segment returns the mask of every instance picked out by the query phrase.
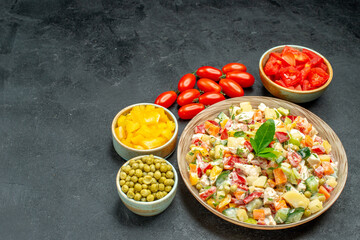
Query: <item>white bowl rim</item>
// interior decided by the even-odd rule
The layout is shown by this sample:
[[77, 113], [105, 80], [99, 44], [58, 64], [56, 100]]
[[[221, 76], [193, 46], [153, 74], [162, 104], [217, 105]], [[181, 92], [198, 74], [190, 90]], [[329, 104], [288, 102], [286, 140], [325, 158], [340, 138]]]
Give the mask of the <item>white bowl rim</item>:
[[147, 156], [151, 156], [149, 155], [142, 155], [133, 158], [125, 162], [120, 168], [116, 177], [116, 184], [118, 192], [124, 197], [131, 202], [136, 204], [143, 205], [151, 205], [157, 203], [163, 202], [170, 198], [171, 198], [172, 195], [174, 191], [176, 191], [178, 183], [178, 176], [176, 170], [172, 164], [170, 162], [163, 158], [158, 156], [152, 156], [155, 158], [164, 160], [169, 164], [171, 165], [174, 173], [174, 184], [170, 192], [164, 197], [160, 199], [152, 201], [153, 202], [146, 202], [136, 201], [133, 199], [128, 198], [126, 194], [123, 192], [122, 192], [119, 181], [120, 181], [120, 176], [121, 168], [124, 166], [129, 164], [130, 160], [136, 160], [143, 157]]
[[[166, 108], [162, 106], [152, 103], [138, 103], [126, 107], [119, 111], [115, 116], [112, 122], [111, 128], [113, 136], [120, 145], [130, 150], [145, 154], [150, 153], [154, 151], [159, 150], [165, 147], [171, 143], [177, 136], [178, 132], [178, 124], [177, 120], [172, 112]], [[175, 124], [175, 127], [173, 136], [164, 144], [156, 148], [148, 149], [140, 150], [142, 149], [136, 149], [128, 146], [124, 144], [118, 139], [116, 134], [115, 133], [115, 128], [117, 120], [122, 114], [119, 114], [127, 110], [140, 105], [152, 105], [163, 109], [172, 117]]]
[[288, 44], [285, 45], [281, 45], [273, 47], [267, 50], [260, 58], [259, 63], [259, 67], [260, 71], [264, 72], [264, 74], [269, 80], [272, 84], [281, 89], [289, 92], [305, 94], [312, 94], [318, 92], [323, 89], [326, 89], [332, 80], [333, 76], [323, 85], [318, 88], [310, 90], [303, 91], [286, 88], [275, 83], [266, 75], [263, 69], [262, 62], [263, 58], [269, 53], [270, 53], [279, 48], [283, 48], [286, 46], [297, 48], [306, 49], [311, 51], [315, 53], [321, 57], [329, 63], [328, 66], [329, 68], [329, 65], [333, 73], [332, 67], [329, 61], [323, 55], [316, 51], [310, 48], [298, 45]]

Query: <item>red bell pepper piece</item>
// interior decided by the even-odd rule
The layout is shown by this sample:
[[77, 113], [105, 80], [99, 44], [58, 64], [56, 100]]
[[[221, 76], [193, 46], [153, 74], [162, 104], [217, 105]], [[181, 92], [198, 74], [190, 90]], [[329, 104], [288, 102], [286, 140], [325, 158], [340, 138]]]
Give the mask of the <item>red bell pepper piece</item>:
[[206, 200], [212, 195], [216, 192], [216, 188], [217, 187], [213, 186], [212, 187], [199, 194], [200, 198], [205, 201]]
[[290, 139], [289, 135], [287, 133], [283, 132], [275, 132], [275, 135], [277, 139], [278, 139], [280, 143], [282, 143]]
[[237, 172], [232, 172], [229, 174], [229, 178], [232, 184], [234, 184], [241, 185], [246, 184], [246, 179], [239, 175], [238, 174]]
[[241, 160], [241, 158], [237, 156], [231, 155], [231, 156], [224, 159], [224, 169], [230, 170], [234, 168], [235, 163], [245, 163], [245, 162]]
[[335, 189], [329, 185], [325, 183], [323, 186], [329, 193], [333, 191]]
[[253, 150], [253, 148], [250, 142], [246, 140], [244, 143], [244, 145], [247, 149], [248, 147], [248, 149], [251, 153]]
[[314, 170], [315, 175], [319, 178], [322, 178], [324, 175], [324, 168], [321, 166], [320, 166]]
[[289, 151], [288, 154], [288, 156], [287, 157], [290, 163], [293, 167], [297, 167], [301, 161], [302, 159], [302, 158], [297, 152], [293, 151]]
[[196, 126], [195, 131], [196, 135], [198, 133], [205, 134], [205, 128], [204, 124], [203, 124]]
[[225, 128], [221, 130], [221, 140], [229, 139], [228, 138], [228, 133], [226, 128]]
[[257, 198], [260, 198], [261, 197], [263, 193], [261, 192], [254, 192], [249, 195], [243, 200], [245, 204], [247, 204]]
[[325, 148], [321, 145], [314, 145], [311, 149], [314, 153], [319, 154], [324, 154], [326, 153]]

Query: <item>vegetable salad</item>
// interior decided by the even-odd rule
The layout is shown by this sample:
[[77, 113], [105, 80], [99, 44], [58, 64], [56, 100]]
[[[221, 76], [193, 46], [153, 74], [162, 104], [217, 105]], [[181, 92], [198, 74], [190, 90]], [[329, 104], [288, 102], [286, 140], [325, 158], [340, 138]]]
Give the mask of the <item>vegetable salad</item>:
[[196, 127], [186, 159], [189, 164], [189, 173], [190, 183], [198, 189], [200, 198], [205, 201], [213, 208], [230, 218], [252, 224], [267, 225], [287, 224], [297, 222], [321, 210], [325, 201], [329, 198], [331, 193], [337, 184], [337, 162], [333, 159], [329, 142], [321, 138], [314, 126], [303, 117], [291, 115], [290, 111], [282, 107], [276, 108], [271, 108], [262, 103], [254, 110], [249, 102], [243, 102], [238, 106], [230, 106], [228, 115], [222, 112], [213, 120], [208, 120], [203, 124]]

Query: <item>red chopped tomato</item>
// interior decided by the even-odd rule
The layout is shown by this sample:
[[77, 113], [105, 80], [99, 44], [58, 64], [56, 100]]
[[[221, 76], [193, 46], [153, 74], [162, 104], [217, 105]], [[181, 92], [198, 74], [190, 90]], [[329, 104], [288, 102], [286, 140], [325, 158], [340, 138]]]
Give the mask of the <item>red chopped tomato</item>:
[[216, 192], [216, 188], [217, 187], [213, 186], [203, 192], [199, 194], [199, 197], [203, 200], [205, 201], [206, 200], [212, 195]]
[[291, 47], [287, 46], [285, 46], [282, 52], [282, 54], [289, 53], [293, 53], [291, 54], [296, 55], [300, 53], [299, 51]]
[[293, 86], [299, 83], [301, 79], [301, 75], [300, 71], [299, 71], [295, 68], [291, 66], [289, 67], [283, 68], [280, 70], [280, 74], [281, 78], [287, 87]]
[[286, 52], [282, 54], [282, 58], [285, 62], [291, 66], [295, 66], [296, 63], [295, 60], [294, 54], [290, 52]]
[[293, 122], [297, 117], [298, 116], [291, 115], [286, 116]]
[[281, 66], [281, 61], [276, 58], [272, 55], [270, 55], [270, 57], [266, 64], [265, 63], [264, 71], [266, 75], [274, 75], [280, 70]]
[[289, 150], [288, 155], [288, 159], [290, 163], [293, 167], [297, 167], [301, 161], [302, 159], [302, 158], [297, 152], [293, 151], [290, 152]]
[[326, 153], [325, 148], [321, 145], [314, 145], [311, 149], [314, 153], [319, 154], [324, 154]]
[[198, 133], [205, 134], [205, 128], [204, 124], [203, 124], [196, 126], [195, 133], [197, 134]]
[[247, 204], [257, 198], [260, 198], [263, 193], [261, 192], [254, 192], [252, 193], [243, 200], [245, 204]]
[[295, 90], [302, 91], [302, 88], [300, 84], [299, 83], [296, 87], [295, 85]]
[[318, 67], [322, 69], [327, 73], [328, 72], [328, 68], [326, 64], [324, 63], [320, 63]]
[[316, 88], [321, 86], [325, 84], [329, 77], [329, 75], [321, 68], [312, 68], [309, 73], [308, 75], [308, 79], [312, 87]]
[[289, 135], [285, 132], [275, 132], [275, 135], [277, 139], [278, 139], [280, 143], [282, 143], [290, 139]]
[[301, 52], [298, 52], [300, 53], [294, 55], [296, 62], [297, 63], [305, 63], [309, 61], [310, 60], [308, 56], [305, 54]]
[[311, 90], [312, 88], [308, 80], [304, 80], [302, 86], [302, 88], [305, 92], [307, 90]]
[[285, 83], [281, 80], [275, 80], [274, 82], [279, 85], [283, 87], [286, 87]]
[[302, 52], [307, 55], [310, 59], [310, 64], [313, 66], [315, 66], [323, 62], [323, 58], [319, 56], [315, 53], [309, 50], [305, 49], [304, 48]]

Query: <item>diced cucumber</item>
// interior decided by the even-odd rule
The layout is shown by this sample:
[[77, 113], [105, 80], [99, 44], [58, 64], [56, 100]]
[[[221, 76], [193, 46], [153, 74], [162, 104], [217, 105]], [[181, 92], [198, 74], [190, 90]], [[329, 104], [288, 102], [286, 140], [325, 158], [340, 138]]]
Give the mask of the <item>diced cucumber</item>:
[[290, 114], [290, 111], [289, 110], [282, 107], [280, 107], [277, 109], [280, 114], [284, 116], [286, 116]]
[[277, 164], [278, 164], [282, 163], [285, 158], [282, 156], [279, 157], [275, 160]]
[[217, 178], [215, 184], [216, 184], [216, 188], [217, 187], [221, 186], [223, 182], [227, 179], [229, 174], [230, 174], [230, 171], [226, 170], [228, 171], [224, 171], [221, 173], [220, 174]]
[[317, 193], [313, 195], [310, 199], [311, 201], [317, 199], [321, 196], [325, 196], [326, 195], [319, 193]]
[[286, 117], [284, 121], [284, 124], [287, 125], [292, 123], [291, 119], [287, 117]]
[[306, 148], [303, 148], [297, 151], [297, 152], [302, 158], [303, 159], [307, 159], [311, 154], [311, 152], [309, 148], [308, 147], [304, 147]]
[[275, 223], [283, 223], [287, 220], [290, 209], [288, 208], [283, 208], [279, 209], [276, 213], [274, 220], [277, 222]]
[[299, 173], [296, 169], [297, 168], [292, 168], [293, 173], [296, 179], [301, 179], [301, 175]]
[[249, 218], [243, 222], [251, 224], [257, 224], [257, 221], [256, 220], [252, 218]]
[[250, 213], [252, 213], [254, 209], [258, 209], [262, 207], [263, 204], [262, 199], [261, 201], [258, 197], [257, 199], [255, 199], [247, 204], [246, 207], [247, 211]]
[[230, 207], [232, 208], [228, 208], [222, 211], [223, 214], [228, 217], [235, 219], [238, 219], [236, 218], [237, 208]]
[[301, 139], [294, 138], [290, 135], [289, 143], [294, 144], [292, 145], [300, 146], [301, 140]]
[[282, 165], [280, 168], [282, 169], [286, 176], [289, 183], [290, 182], [292, 184], [297, 184], [297, 182], [294, 174], [291, 168], [285, 167], [287, 166]]
[[303, 209], [305, 208], [300, 207], [298, 208], [297, 208], [291, 211], [289, 215], [288, 216], [287, 220], [285, 222], [286, 224], [290, 223], [294, 223], [300, 221], [303, 215], [305, 210]]
[[309, 191], [313, 194], [317, 192], [318, 192], [319, 183], [317, 179], [313, 176], [308, 177], [305, 181], [306, 187], [307, 185], [307, 190]]
[[217, 117], [220, 121], [221, 122], [227, 119], [229, 119], [229, 117], [223, 112], [221, 112]]

